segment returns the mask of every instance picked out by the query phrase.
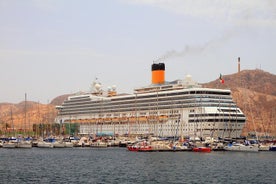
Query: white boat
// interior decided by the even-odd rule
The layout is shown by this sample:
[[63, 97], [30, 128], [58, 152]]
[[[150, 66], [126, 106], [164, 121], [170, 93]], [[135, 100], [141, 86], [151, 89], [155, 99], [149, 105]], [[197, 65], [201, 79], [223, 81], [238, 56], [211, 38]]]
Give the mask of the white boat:
[[98, 148], [107, 148], [108, 146], [109, 145], [105, 142], [100, 141], [96, 141], [96, 142], [91, 143], [91, 147]]
[[37, 146], [39, 148], [53, 148], [53, 143], [44, 141], [38, 141]]
[[4, 142], [2, 147], [5, 148], [16, 148], [16, 143], [14, 142]]
[[188, 151], [191, 151], [191, 148], [188, 143], [185, 143], [175, 142], [172, 148], [174, 150], [179, 150], [186, 151], [184, 150]]
[[53, 147], [56, 148], [65, 148], [65, 142], [61, 141], [56, 141], [54, 142], [53, 143]]
[[270, 147], [270, 145], [264, 144], [260, 144], [259, 147], [259, 151], [269, 151]]
[[83, 137], [82, 136], [77, 145], [77, 146], [84, 147], [90, 147], [90, 141], [87, 139], [89, 138]]
[[29, 141], [21, 141], [17, 143], [16, 147], [19, 148], [32, 148], [32, 143]]
[[74, 145], [72, 142], [64, 142], [65, 148], [72, 148]]
[[250, 145], [246, 145], [239, 143], [232, 143], [234, 144], [229, 144], [223, 148], [225, 149], [224, 150], [228, 151], [232, 151], [247, 152], [257, 152], [259, 151], [259, 147], [258, 146]]

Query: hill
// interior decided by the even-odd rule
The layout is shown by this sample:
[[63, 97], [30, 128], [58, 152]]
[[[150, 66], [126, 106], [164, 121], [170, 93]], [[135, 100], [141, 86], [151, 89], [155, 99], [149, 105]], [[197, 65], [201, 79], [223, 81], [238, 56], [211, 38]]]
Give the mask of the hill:
[[32, 129], [33, 124], [46, 123], [53, 123], [55, 118], [57, 114], [57, 112], [54, 105], [48, 104], [41, 104], [36, 102], [26, 101], [27, 102], [22, 102], [17, 104], [7, 103], [0, 103], [0, 130], [3, 132], [10, 132], [13, 130]]

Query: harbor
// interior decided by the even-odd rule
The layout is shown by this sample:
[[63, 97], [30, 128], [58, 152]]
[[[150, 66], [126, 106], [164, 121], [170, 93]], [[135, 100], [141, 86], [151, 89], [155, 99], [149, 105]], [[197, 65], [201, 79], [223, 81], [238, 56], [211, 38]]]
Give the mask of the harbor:
[[255, 139], [251, 139], [241, 138], [236, 139], [230, 138], [217, 140], [210, 138], [208, 138], [205, 140], [199, 138], [193, 139], [186, 137], [187, 138], [175, 137], [155, 137], [151, 136], [135, 137], [113, 137], [109, 136], [92, 138], [94, 137], [78, 137], [70, 136], [66, 138], [52, 136], [47, 138], [34, 138], [30, 137], [26, 138], [17, 138], [13, 137], [7, 138], [0, 138], [0, 148], [6, 149], [37, 148], [76, 148], [80, 147], [91, 148], [97, 148], [120, 147], [129, 151], [134, 152], [185, 152], [189, 151], [194, 152], [202, 152], [209, 153], [212, 151], [220, 151], [243, 152], [275, 151], [276, 151], [276, 140], [264, 140], [260, 141]]

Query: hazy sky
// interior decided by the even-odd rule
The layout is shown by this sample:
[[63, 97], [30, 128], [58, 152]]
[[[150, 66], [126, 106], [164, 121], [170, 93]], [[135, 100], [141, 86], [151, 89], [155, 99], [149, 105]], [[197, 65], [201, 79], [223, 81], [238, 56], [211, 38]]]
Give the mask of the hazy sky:
[[166, 63], [166, 81], [184, 78], [189, 73], [199, 84], [217, 79], [220, 73], [225, 75], [237, 72], [237, 58], [241, 56], [241, 70], [260, 68], [271, 73], [276, 74], [276, 0], [237, 0], [233, 1], [221, 0], [97, 0], [0, 0], [0, 102], [10, 102], [17, 103], [23, 101], [26, 92], [29, 100], [45, 103], [60, 95], [82, 91], [88, 91], [92, 82], [97, 77], [105, 89], [109, 86], [116, 85], [118, 92], [132, 92], [133, 88], [145, 86], [151, 84], [151, 65], [153, 61]]

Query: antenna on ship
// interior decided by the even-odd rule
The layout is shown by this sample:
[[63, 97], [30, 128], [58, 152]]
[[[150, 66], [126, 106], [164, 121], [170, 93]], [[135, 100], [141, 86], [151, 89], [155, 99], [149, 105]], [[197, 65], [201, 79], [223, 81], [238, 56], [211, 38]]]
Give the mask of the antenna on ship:
[[102, 93], [102, 89], [101, 88], [102, 86], [100, 82], [99, 83], [97, 76], [91, 86], [92, 90], [92, 93], [97, 95], [101, 95]]

